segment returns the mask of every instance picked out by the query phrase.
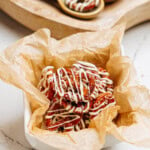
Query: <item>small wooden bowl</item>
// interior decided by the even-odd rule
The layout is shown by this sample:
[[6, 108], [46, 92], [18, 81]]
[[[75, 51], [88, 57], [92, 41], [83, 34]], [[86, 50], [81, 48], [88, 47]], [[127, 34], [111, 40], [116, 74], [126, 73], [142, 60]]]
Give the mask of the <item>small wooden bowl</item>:
[[103, 10], [104, 6], [104, 0], [100, 0], [100, 5], [92, 11], [90, 12], [85, 12], [87, 13], [81, 12], [77, 12], [70, 9], [66, 6], [64, 0], [57, 0], [59, 4], [63, 11], [72, 16], [79, 18], [86, 19], [90, 19], [95, 17]]

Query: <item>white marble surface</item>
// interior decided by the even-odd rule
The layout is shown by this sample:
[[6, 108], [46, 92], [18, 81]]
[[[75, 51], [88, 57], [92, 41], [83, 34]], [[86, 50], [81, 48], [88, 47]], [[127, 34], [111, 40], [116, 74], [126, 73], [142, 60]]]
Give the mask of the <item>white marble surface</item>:
[[[32, 150], [31, 146], [29, 145], [25, 139], [24, 133], [23, 120], [23, 113], [24, 109], [23, 105], [22, 92], [16, 88], [9, 85], [0, 81], [0, 150]], [[130, 56], [133, 60], [137, 68], [143, 84], [150, 88], [150, 66], [149, 68], [150, 60], [150, 21], [149, 23], [145, 23], [131, 29], [127, 31], [123, 40], [123, 43], [125, 50], [126, 55]], [[32, 32], [14, 21], [6, 15], [1, 12], [0, 13], [0, 51], [1, 51], [14, 42], [20, 38], [31, 33], [33, 33]], [[135, 147], [131, 145], [124, 143], [122, 143], [117, 145], [110, 148], [105, 149], [108, 150], [145, 150], [147, 149]]]

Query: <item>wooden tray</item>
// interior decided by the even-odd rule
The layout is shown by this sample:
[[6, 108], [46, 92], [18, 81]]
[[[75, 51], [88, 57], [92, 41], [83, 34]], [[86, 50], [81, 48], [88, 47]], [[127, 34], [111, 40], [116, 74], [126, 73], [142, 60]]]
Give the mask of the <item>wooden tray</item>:
[[150, 0], [119, 0], [115, 3], [112, 4], [105, 7], [104, 12], [100, 13], [98, 17], [92, 20], [80, 20], [76, 18], [71, 17], [66, 14], [63, 13], [58, 5], [57, 1], [55, 0], [0, 0], [0, 8], [9, 15], [16, 20], [27, 27], [33, 30], [36, 30], [40, 28], [48, 28], [52, 31], [52, 36], [58, 39], [62, 38], [69, 35], [80, 32], [89, 31], [93, 31], [105, 29], [110, 28], [115, 25], [121, 22], [126, 22], [127, 24], [127, 29], [135, 25], [144, 21], [150, 20]]

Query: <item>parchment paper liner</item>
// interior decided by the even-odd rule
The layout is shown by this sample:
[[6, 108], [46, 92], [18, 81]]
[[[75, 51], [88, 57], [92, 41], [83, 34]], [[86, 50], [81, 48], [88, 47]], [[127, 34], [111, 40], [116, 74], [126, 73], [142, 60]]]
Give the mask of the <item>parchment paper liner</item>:
[[[0, 78], [3, 80], [16, 86], [24, 91], [30, 103], [32, 112], [32, 116], [28, 126], [31, 134], [37, 138], [55, 148], [66, 150], [98, 150], [103, 147], [106, 133], [110, 133], [119, 139], [134, 144], [144, 146], [150, 146], [149, 141], [150, 135], [148, 135], [150, 129], [149, 125], [150, 121], [150, 101], [149, 90], [144, 87], [137, 84], [137, 82], [135, 70], [131, 61], [128, 57], [121, 56], [120, 51], [120, 44], [125, 27], [122, 25], [111, 29], [93, 33], [80, 33], [58, 41], [50, 37], [50, 31], [46, 29], [42, 29], [29, 36], [26, 37], [20, 40], [5, 50], [0, 56]], [[43, 119], [43, 115], [48, 107], [49, 103], [46, 97], [40, 93], [38, 89], [36, 88], [39, 81], [42, 68], [48, 65], [52, 65], [57, 68], [63, 66], [69, 66], [77, 60], [87, 61], [107, 69], [111, 76], [115, 84], [114, 95], [120, 108], [116, 118], [118, 106], [113, 106], [101, 112], [99, 116], [92, 120], [91, 128], [79, 131], [80, 132], [72, 132], [61, 134], [50, 132], [42, 128], [41, 126]], [[111, 120], [116, 117], [113, 122]]]

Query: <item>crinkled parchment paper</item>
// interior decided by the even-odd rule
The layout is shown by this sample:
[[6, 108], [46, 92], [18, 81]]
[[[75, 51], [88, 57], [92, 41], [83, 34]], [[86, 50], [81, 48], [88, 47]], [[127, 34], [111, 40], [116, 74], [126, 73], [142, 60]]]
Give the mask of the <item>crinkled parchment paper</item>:
[[[6, 49], [3, 53], [0, 54], [0, 78], [5, 81], [18, 87], [23, 90], [30, 104], [32, 115], [28, 126], [30, 134], [53, 147], [64, 150], [98, 150], [102, 148], [105, 141], [106, 134], [110, 133], [119, 139], [136, 145], [145, 146], [150, 146], [150, 105], [150, 99], [149, 90], [142, 86], [138, 85], [136, 74], [133, 64], [129, 58], [121, 55], [120, 44], [123, 34], [125, 28], [123, 24], [112, 29], [100, 31], [101, 32], [86, 33], [82, 33], [74, 35], [58, 41], [50, 37], [50, 31], [46, 29], [42, 29], [29, 36], [25, 37]], [[40, 78], [41, 70], [48, 65], [52, 65], [57, 68], [64, 66], [70, 66], [78, 60], [87, 61], [99, 66], [106, 68], [110, 74], [115, 86], [114, 93], [117, 102], [117, 106], [111, 106], [100, 113], [91, 123], [90, 128], [82, 130], [78, 132], [56, 133], [45, 130], [42, 126], [43, 116], [48, 108], [49, 102], [47, 98], [36, 88]]]

